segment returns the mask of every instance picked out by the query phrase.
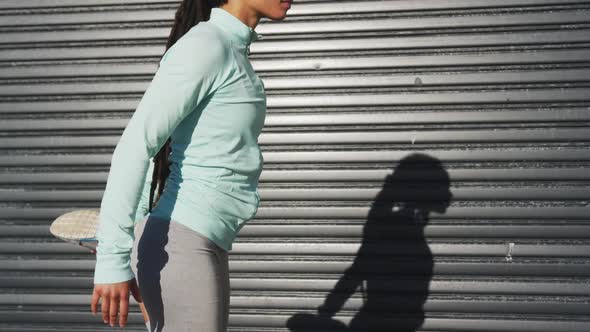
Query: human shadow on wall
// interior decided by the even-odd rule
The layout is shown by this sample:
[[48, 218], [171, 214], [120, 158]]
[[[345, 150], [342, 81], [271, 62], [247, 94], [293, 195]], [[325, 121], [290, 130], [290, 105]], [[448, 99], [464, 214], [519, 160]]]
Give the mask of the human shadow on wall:
[[[427, 297], [433, 270], [433, 261], [431, 252], [425, 240], [424, 230], [431, 212], [442, 214], [446, 212], [452, 198], [449, 176], [439, 160], [425, 154], [415, 153], [402, 159], [392, 174], [388, 175], [368, 214], [368, 218], [363, 230], [362, 242], [353, 263], [344, 273], [324, 301], [317, 309], [317, 314], [295, 314], [287, 320], [287, 327], [293, 332], [344, 331], [392, 331], [415, 332], [420, 328], [424, 321], [423, 305]], [[347, 325], [332, 317], [344, 308], [343, 316], [349, 316], [351, 310], [354, 316]], [[361, 296], [351, 297], [358, 288]], [[349, 305], [344, 306], [348, 299]]]

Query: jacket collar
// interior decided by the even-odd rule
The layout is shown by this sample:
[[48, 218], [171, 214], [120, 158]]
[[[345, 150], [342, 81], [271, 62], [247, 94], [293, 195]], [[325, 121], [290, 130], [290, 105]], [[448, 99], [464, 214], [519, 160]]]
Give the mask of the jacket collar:
[[232, 40], [244, 46], [249, 46], [254, 41], [261, 39], [263, 37], [253, 29], [229, 12], [219, 7], [213, 7], [211, 11], [209, 22], [215, 24], [228, 34]]

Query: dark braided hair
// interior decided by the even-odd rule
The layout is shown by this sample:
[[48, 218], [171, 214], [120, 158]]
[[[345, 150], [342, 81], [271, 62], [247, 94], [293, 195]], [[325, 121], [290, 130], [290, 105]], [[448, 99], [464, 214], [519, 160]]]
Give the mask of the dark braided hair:
[[[226, 4], [228, 0], [182, 0], [179, 7], [176, 12], [173, 26], [170, 33], [166, 46], [166, 51], [188, 31], [200, 22], [209, 20], [212, 8], [217, 7], [223, 4]], [[162, 195], [166, 180], [169, 174], [169, 164], [168, 157], [171, 151], [170, 145], [171, 139], [170, 136], [159, 151], [153, 158], [154, 166], [150, 190], [148, 207], [150, 212]], [[154, 195], [156, 184], [158, 187], [157, 197], [154, 203]]]

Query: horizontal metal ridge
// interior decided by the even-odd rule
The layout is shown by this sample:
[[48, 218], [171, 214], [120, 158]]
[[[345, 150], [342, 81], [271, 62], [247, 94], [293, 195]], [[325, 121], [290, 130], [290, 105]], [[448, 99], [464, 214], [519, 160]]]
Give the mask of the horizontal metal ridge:
[[[542, 45], [562, 45], [588, 42], [588, 31], [581, 29], [569, 31], [540, 31], [503, 33], [461, 34], [438, 36], [382, 37], [338, 38], [331, 39], [329, 43], [322, 38], [304, 40], [272, 41], [253, 43], [251, 47], [252, 54], [304, 53], [309, 52], [354, 52], [385, 50], [394, 51], [407, 50], [434, 49], [438, 52], [445, 48], [459, 47], [464, 48], [478, 48], [500, 46], [509, 46], [513, 48], [521, 46]], [[135, 45], [119, 46], [114, 40], [111, 45], [96, 46], [82, 45], [82, 47], [63, 46], [45, 47], [41, 53], [38, 48], [8, 48], [0, 51], [0, 61], [52, 60], [57, 59], [91, 59], [147, 56], [160, 57], [164, 52], [165, 45], [160, 44], [156, 46]]]
[[[446, 332], [457, 331], [484, 332], [528, 332], [532, 331], [539, 332], [574, 332], [590, 330], [590, 322], [583, 320], [578, 320], [553, 317], [549, 318], [533, 318], [521, 316], [508, 318], [494, 317], [482, 317], [478, 315], [472, 317], [451, 317], [447, 318], [437, 317], [430, 317], [422, 318], [409, 316], [405, 318], [389, 318], [381, 317], [372, 319], [371, 327], [385, 329], [394, 327], [399, 329], [404, 327], [409, 328], [419, 320], [421, 328], [413, 329], [417, 332], [436, 331]], [[260, 331], [260, 327], [274, 328], [272, 332], [288, 332], [289, 328], [285, 328], [288, 320], [295, 312], [289, 314], [253, 313], [231, 314], [230, 323], [239, 331], [249, 332]], [[339, 315], [336, 319], [345, 324], [349, 324], [353, 316]], [[311, 332], [320, 332], [322, 329], [314, 330], [305, 330]]]
[[[357, 150], [340, 151], [322, 150], [306, 151], [262, 152], [267, 168], [273, 164], [330, 164], [336, 166], [341, 163], [354, 163], [361, 167], [367, 167], [372, 163], [393, 163], [418, 152], [426, 154], [432, 157], [449, 163], [458, 162], [467, 162], [475, 164], [486, 162], [509, 162], [513, 163], [542, 161], [546, 163], [555, 162], [576, 162], [581, 164], [590, 160], [590, 155], [585, 147], [559, 147], [521, 148], [517, 147], [495, 148], [474, 148], [466, 150], [460, 150], [420, 149], [416, 147], [411, 151], [403, 151], [385, 148], [371, 151]], [[112, 155], [98, 151], [91, 153], [81, 153], [77, 154], [65, 153], [38, 154], [29, 152], [20, 153], [16, 152], [9, 155], [0, 155], [0, 165], [5, 167], [56, 166], [78, 166], [82, 165], [89, 166], [108, 166]]]
[[[477, 9], [486, 8], [495, 8], [525, 6], [539, 6], [581, 4], [586, 2], [578, 0], [496, 0], [491, 2], [484, 0], [448, 0], [444, 1], [430, 0], [423, 0], [419, 2], [412, 0], [400, 0], [398, 1], [338, 1], [338, 6], [334, 6], [334, 1], [318, 2], [304, 2], [293, 8], [294, 14], [301, 15], [309, 13], [326, 14], [395, 11], [420, 10], [437, 10], [473, 8]], [[176, 5], [178, 0], [3, 0], [0, 9], [27, 8], [74, 7], [99, 6], [113, 6], [147, 4], [151, 5], [165, 4]]]
[[[470, 279], [466, 277], [459, 280], [450, 279], [446, 280], [432, 279], [427, 286], [428, 294], [435, 296], [447, 294], [452, 294], [456, 296], [467, 295], [481, 295], [544, 296], [590, 296], [590, 289], [584, 280], [570, 279], [560, 279], [536, 277], [519, 280], [515, 277], [506, 277], [511, 280], [503, 280], [497, 276], [493, 280]], [[290, 292], [326, 292], [332, 290], [340, 278], [336, 275], [330, 275], [320, 279], [316, 276], [310, 276], [300, 279], [295, 279], [289, 277], [267, 276], [253, 273], [248, 277], [230, 277], [231, 288], [236, 297], [253, 292], [263, 291]], [[0, 276], [0, 287], [9, 287], [16, 288], [17, 292], [21, 289], [25, 290], [32, 287], [48, 289], [84, 289], [92, 284], [92, 276], [47, 276], [31, 273], [29, 276], [20, 276], [16, 278], [8, 276]], [[414, 291], [424, 289], [424, 281], [411, 278], [393, 278], [384, 280], [375, 281], [375, 289], [386, 291]], [[30, 294], [34, 297], [39, 294]]]
[[65, 7], [75, 7], [98, 6], [115, 6], [137, 4], [163, 4], [167, 3], [173, 5], [178, 4], [178, 0], [3, 0], [0, 5], [0, 9], [17, 8], [33, 8], [31, 9], [40, 8]]
[[[427, 275], [469, 277], [483, 276], [488, 277], [513, 276], [532, 277], [589, 278], [590, 274], [588, 267], [588, 259], [578, 263], [572, 259], [556, 259], [526, 260], [522, 262], [515, 260], [508, 262], [502, 257], [496, 257], [492, 260], [480, 259], [475, 260], [459, 259], [441, 261], [437, 260], [419, 260], [409, 261], [403, 265], [404, 270], [397, 270], [398, 276], [412, 276]], [[304, 260], [299, 257], [295, 260], [293, 256], [280, 259], [276, 257], [264, 260], [251, 255], [246, 255], [247, 259], [241, 259], [232, 253], [230, 261], [230, 271], [235, 274], [256, 273], [263, 273], [266, 277], [276, 274], [283, 276], [285, 273], [290, 275], [305, 272], [307, 276], [321, 274], [340, 275], [351, 265], [353, 257], [349, 257], [347, 261], [318, 259], [319, 256], [311, 256], [311, 259]], [[91, 274], [96, 264], [94, 258], [86, 260], [80, 259], [57, 259], [54, 254], [52, 259], [39, 260], [37, 256], [32, 259], [5, 259], [1, 261], [0, 272], [12, 272], [17, 271], [28, 274], [41, 272], [47, 277], [49, 272], [56, 273], [66, 273], [70, 277], [72, 272], [85, 272]], [[86, 254], [90, 256], [86, 250]]]
[[[286, 22], [279, 25], [261, 23], [255, 30], [266, 38], [275, 36], [279, 37], [284, 34], [324, 34], [333, 33], [342, 34], [347, 33], [411, 31], [417, 33], [427, 30], [467, 29], [485, 28], [492, 32], [494, 28], [509, 27], [544, 26], [581, 24], [590, 22], [588, 14], [582, 11], [562, 11], [556, 12], [496, 14], [463, 16], [411, 18], [368, 18], [357, 15], [354, 19], [344, 18], [334, 21], [322, 21]], [[168, 36], [169, 28], [139, 26], [126, 28], [105, 26], [100, 29], [90, 29], [71, 30], [71, 25], [76, 24], [99, 24], [116, 23], [129, 25], [149, 21], [173, 20], [174, 11], [136, 11], [132, 13], [107, 15], [103, 12], [70, 15], [45, 15], [9, 16], [3, 24], [13, 28], [22, 25], [34, 25], [28, 31], [4, 32], [1, 44], [14, 44], [64, 42], [83, 42], [117, 40], [163, 39]], [[60, 24], [67, 24], [67, 30], [60, 30]], [[44, 29], [38, 31], [32, 30], [38, 25]], [[48, 18], [54, 21], [45, 22]], [[53, 30], [51, 25], [57, 25]]]
[[[352, 58], [340, 57], [319, 56], [311, 58], [301, 57], [290, 59], [286, 62], [281, 59], [251, 59], [252, 66], [262, 77], [265, 83], [272, 82], [271, 77], [264, 77], [266, 73], [284, 72], [284, 75], [291, 75], [296, 71], [311, 71], [315, 74], [320, 75], [324, 72], [334, 70], [404, 69], [411, 73], [424, 73], [429, 70], [438, 70], [442, 67], [468, 67], [463, 70], [474, 70], [479, 66], [483, 67], [496, 66], [503, 70], [501, 66], [517, 65], [522, 66], [531, 66], [541, 64], [561, 65], [565, 64], [586, 63], [590, 57], [590, 51], [570, 49], [566, 51], [558, 50], [544, 50], [511, 52], [507, 51], [498, 51], [494, 53], [470, 54], [469, 53], [448, 55], [443, 53], [427, 55], [363, 55]], [[2, 80], [15, 79], [33, 79], [58, 77], [62, 78], [78, 78], [82, 76], [103, 77], [138, 76], [145, 75], [146, 80], [151, 79], [157, 69], [157, 60], [153, 59], [149, 63], [144, 57], [132, 63], [123, 60], [115, 62], [107, 59], [98, 60], [91, 63], [72, 63], [56, 60], [52, 63], [32, 64], [28, 66], [9, 66], [0, 68], [0, 76]], [[399, 73], [391, 77], [396, 78]], [[529, 70], [538, 70], [536, 67]]]
[[[425, 93], [415, 92], [408, 93], [404, 92], [384, 92], [358, 93], [336, 93], [289, 95], [268, 95], [267, 104], [268, 109], [295, 108], [303, 108], [346, 107], [351, 106], [362, 107], [395, 106], [450, 105], [497, 104], [507, 105], [520, 103], [581, 102], [590, 100], [590, 88], [533, 89], [507, 90], [469, 92], [459, 91], [429, 92]], [[115, 103], [115, 107], [122, 107], [123, 103]], [[138, 101], [132, 103], [132, 108], [137, 105]], [[72, 101], [73, 106], [81, 103]], [[46, 105], [51, 103], [44, 101]], [[7, 104], [2, 108], [8, 108]]]
[[[442, 296], [434, 298], [425, 297], [426, 294], [390, 294], [384, 293], [371, 295], [385, 305], [389, 314], [404, 311], [404, 303], [419, 301], [423, 303], [423, 309], [433, 314], [444, 312], [479, 313], [486, 314], [509, 314], [526, 308], [526, 313], [544, 315], [584, 315], [589, 313], [586, 305], [578, 301], [563, 299], [559, 300], [503, 296], [504, 300], [488, 296], [481, 296], [469, 298], [446, 298]], [[323, 294], [317, 294], [304, 298], [286, 295], [274, 295], [263, 291], [256, 294], [231, 297], [232, 309], [248, 308], [262, 310], [267, 309], [271, 310], [290, 309], [296, 307], [303, 309], [315, 309], [324, 302]], [[0, 305], [45, 306], [86, 306], [88, 301], [88, 295], [42, 294], [0, 294]], [[364, 300], [355, 296], [349, 299], [343, 310], [355, 310], [361, 308]], [[130, 304], [136, 305], [138, 303], [130, 300]]]
[[[416, 241], [422, 238], [433, 240], [441, 239], [445, 240], [471, 240], [475, 238], [484, 241], [497, 241], [502, 240], [514, 243], [522, 241], [549, 241], [553, 243], [557, 242], [577, 239], [582, 240], [590, 238], [590, 224], [581, 224], [575, 221], [571, 222], [562, 221], [551, 224], [538, 222], [526, 225], [515, 223], [504, 224], [489, 222], [482, 225], [457, 222], [445, 225], [435, 224], [428, 224], [423, 226], [418, 234], [411, 226], [399, 225], [394, 222], [371, 226], [374, 232], [381, 233], [392, 239], [411, 240]], [[307, 239], [311, 242], [321, 238], [331, 241], [346, 240], [363, 237], [365, 224], [360, 222], [354, 225], [343, 223], [341, 225], [330, 222], [317, 221], [312, 224], [299, 225], [284, 221], [279, 221], [275, 224], [261, 220], [252, 220], [240, 231], [237, 241], [251, 244], [254, 241], [282, 241], [286, 239], [301, 242]], [[24, 225], [20, 226], [8, 225], [0, 225], [0, 232], [3, 238], [13, 239], [18, 238], [24, 241], [31, 238], [45, 238], [49, 236], [49, 226], [43, 225]]]
[[[590, 167], [568, 167], [556, 165], [555, 167], [547, 168], [524, 167], [518, 168], [488, 168], [484, 167], [470, 168], [454, 168], [446, 169], [451, 183], [458, 182], [482, 182], [480, 181], [519, 182], [522, 187], [525, 182], [530, 182], [529, 186], [538, 183], [539, 187], [546, 181], [552, 181], [554, 186], [569, 181], [580, 181], [590, 179]], [[378, 169], [373, 167], [365, 169], [321, 170], [323, 169], [311, 170], [300, 169], [296, 170], [267, 169], [262, 171], [260, 178], [261, 190], [266, 190], [266, 184], [273, 184], [273, 188], [278, 188], [296, 183], [310, 182], [316, 184], [322, 181], [324, 187], [332, 183], [365, 182], [370, 185], [376, 182], [380, 183], [393, 171], [386, 168]], [[49, 184], [59, 189], [65, 186], [75, 185], [79, 188], [80, 184], [102, 186], [106, 183], [109, 171], [63, 171], [59, 168], [47, 171], [43, 170], [33, 172], [24, 170], [18, 173], [0, 173], [0, 184], [40, 185]], [[426, 182], [440, 180], [440, 178], [426, 171], [418, 170], [406, 173], [406, 180], [418, 180]], [[500, 183], [499, 188], [508, 185]]]
[[[345, 187], [335, 188], [318, 187], [294, 188], [287, 187], [279, 188], [262, 188], [258, 190], [262, 199], [266, 202], [280, 202], [299, 201], [298, 203], [311, 201], [315, 203], [339, 201], [343, 203], [356, 201], [360, 202], [371, 201], [383, 195], [382, 190], [392, 203], [399, 201], [440, 201], [441, 187], [435, 182], [429, 185], [425, 183], [420, 187], [397, 189], [393, 186], [388, 189], [378, 188]], [[541, 184], [536, 186], [528, 185], [513, 186], [505, 185], [496, 185], [492, 187], [488, 185], [478, 187], [455, 185], [451, 188], [453, 202], [506, 201], [554, 201], [563, 202], [571, 200], [585, 201], [590, 195], [590, 189], [586, 186], [556, 185], [548, 186]], [[6, 204], [15, 202], [20, 203], [50, 202], [55, 203], [100, 201], [103, 194], [103, 190], [64, 189], [60, 190], [53, 188], [49, 190], [44, 189], [28, 190], [0, 189], [0, 201]]]
[[[376, 112], [360, 111], [352, 113], [338, 113], [328, 114], [319, 112], [315, 114], [267, 114], [265, 120], [266, 129], [262, 135], [272, 135], [272, 131], [268, 132], [268, 128], [275, 129], [282, 129], [282, 127], [291, 127], [296, 131], [297, 127], [312, 126], [348, 126], [353, 125], [357, 127], [365, 125], [430, 125], [459, 124], [463, 125], [472, 124], [492, 124], [496, 123], [513, 124], [525, 130], [527, 125], [534, 126], [544, 122], [550, 122], [556, 126], [562, 122], [590, 121], [590, 113], [584, 109], [569, 108], [546, 110], [523, 109], [519, 110], [493, 110], [453, 111], [446, 110], [434, 111], [406, 111]], [[98, 118], [87, 121], [80, 119], [65, 119], [58, 117], [49, 117], [45, 119], [28, 119], [0, 120], [0, 130], [7, 132], [17, 131], [21, 133], [25, 131], [35, 131], [36, 135], [41, 135], [47, 131], [54, 133], [58, 130], [65, 130], [77, 131], [82, 129], [87, 130], [123, 130], [130, 119], [104, 119]]]
[[[264, 145], [283, 145], [294, 144], [303, 145], [332, 144], [340, 146], [347, 144], [382, 144], [401, 143], [415, 145], [434, 143], [445, 144], [468, 143], [523, 143], [558, 142], [590, 142], [590, 131], [586, 128], [571, 128], [502, 129], [484, 129], [470, 130], [466, 129], [391, 131], [386, 130], [361, 132], [350, 132], [344, 131], [336, 132], [300, 133], [262, 133], [259, 137], [259, 144]], [[120, 138], [114, 136], [92, 137], [84, 136], [78, 137], [74, 135], [68, 136], [56, 136], [54, 132], [50, 140], [43, 136], [32, 137], [22, 136], [10, 138], [3, 138], [0, 142], [0, 148], [7, 149], [25, 146], [29, 149], [42, 148], [85, 148], [115, 146]]]
[[[391, 259], [390, 265], [395, 266], [403, 263], [393, 261], [394, 258], [405, 257], [411, 257], [416, 260], [437, 257], [483, 257], [487, 258], [494, 257], [505, 258], [507, 255], [509, 242], [494, 244], [425, 243], [417, 240], [413, 243], [384, 241], [364, 244], [363, 253], [379, 257], [386, 256]], [[320, 255], [324, 256], [337, 255], [354, 256], [362, 245], [358, 243], [318, 243], [286, 241], [274, 242], [259, 240], [255, 243], [240, 242], [234, 243], [232, 253], [236, 255]], [[514, 240], [510, 255], [515, 259], [542, 259], [551, 257], [590, 258], [590, 244], [527, 244]], [[67, 243], [0, 242], [0, 254], [47, 254], [59, 255], [80, 253], [86, 253], [87, 249]]]
[[[297, 89], [302, 89], [310, 91], [314, 89], [358, 89], [362, 91], [374, 88], [399, 88], [427, 90], [431, 89], [458, 89], [462, 87], [471, 90], [487, 90], [500, 87], [504, 89], [514, 89], [516, 94], [523, 87], [511, 88], [503, 88], [504, 84], [535, 85], [533, 89], [549, 89], [561, 83], [573, 84], [590, 82], [590, 70], [579, 68], [577, 69], [531, 70], [526, 71], [466, 73], [434, 73], [361, 75], [355, 74], [332, 76], [318, 75], [311, 77], [272, 77], [264, 79], [265, 89], [272, 95], [285, 91], [290, 92]], [[101, 82], [88, 82], [85, 77], [81, 82], [69, 81], [50, 81], [42, 83], [36, 82], [14, 82], [1, 90], [0, 96], [14, 97], [36, 95], [48, 96], [53, 95], [58, 96], [96, 94], [140, 94], [146, 90], [152, 79], [141, 82], [125, 80], [113, 80]], [[527, 93], [529, 89], [522, 92]]]

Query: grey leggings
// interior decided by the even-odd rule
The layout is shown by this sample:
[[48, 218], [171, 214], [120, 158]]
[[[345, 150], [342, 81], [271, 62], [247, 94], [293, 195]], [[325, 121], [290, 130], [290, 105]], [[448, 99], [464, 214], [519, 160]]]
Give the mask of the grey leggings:
[[142, 298], [150, 320], [146, 325], [149, 332], [183, 332], [187, 331], [223, 332], [227, 330], [229, 310], [229, 282], [228, 253], [203, 235], [173, 220], [149, 216], [135, 226], [135, 240], [131, 258], [132, 268], [136, 276]]

